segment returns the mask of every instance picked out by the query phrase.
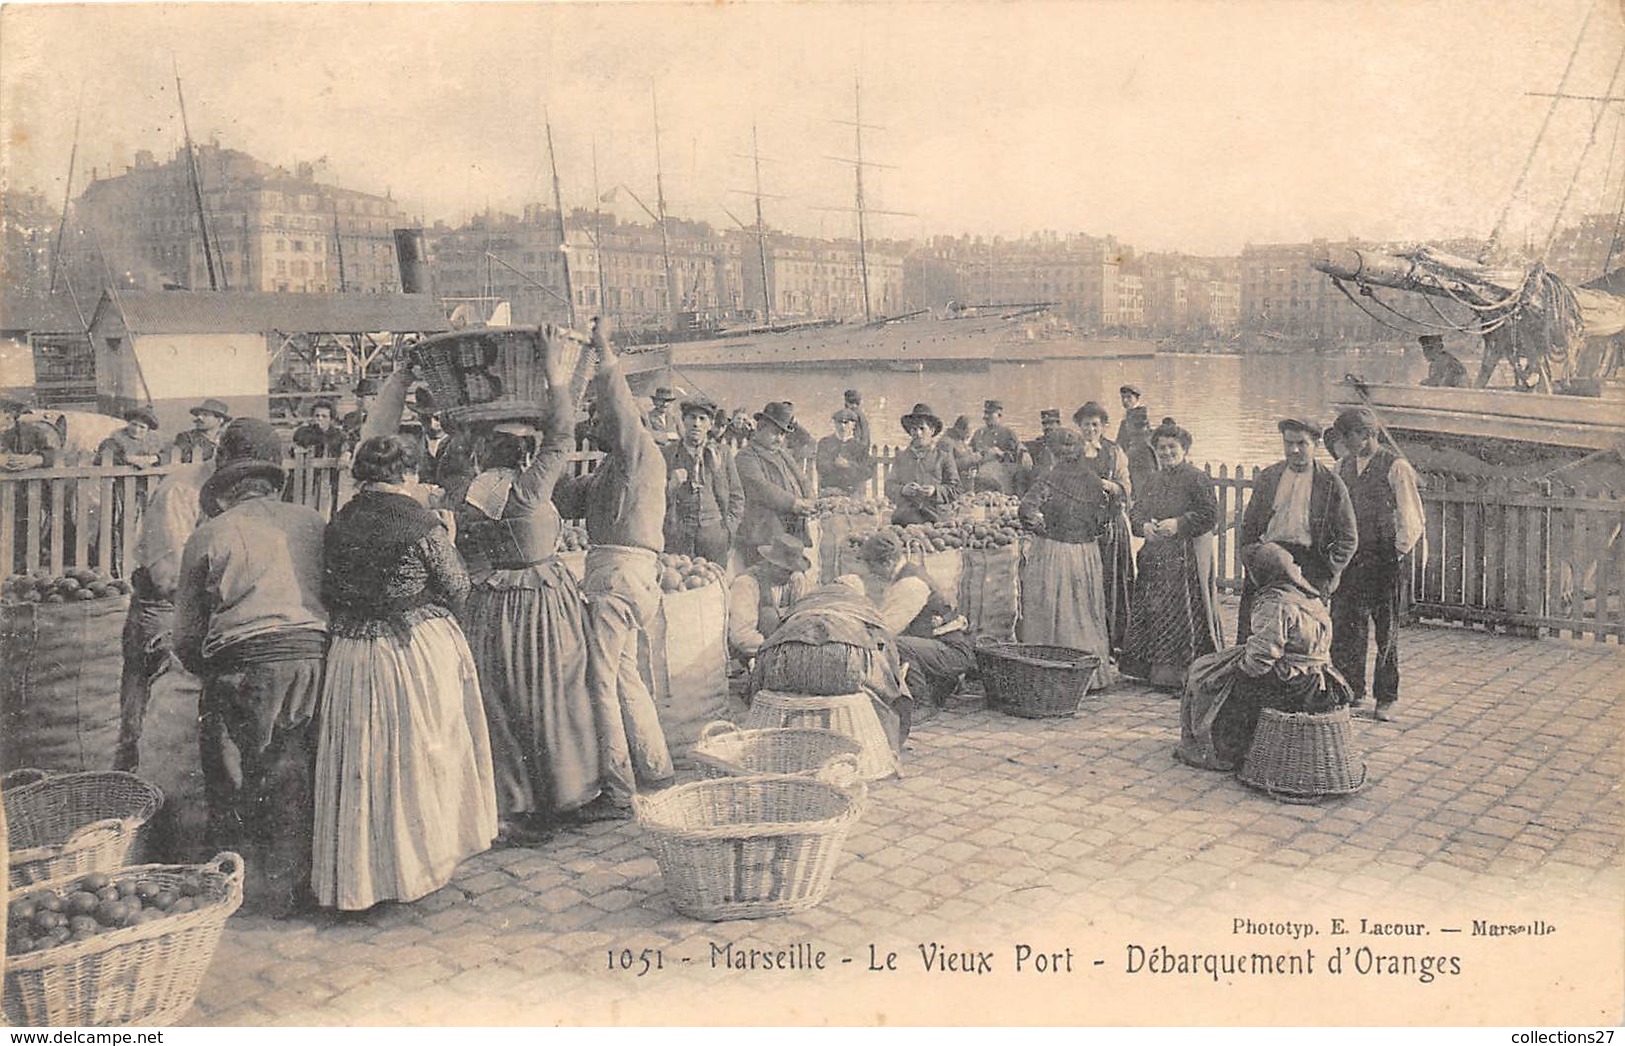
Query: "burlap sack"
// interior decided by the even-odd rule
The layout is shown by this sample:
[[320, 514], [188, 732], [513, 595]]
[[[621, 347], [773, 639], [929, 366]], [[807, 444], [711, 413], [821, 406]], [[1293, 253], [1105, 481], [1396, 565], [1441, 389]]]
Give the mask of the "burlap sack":
[[1016, 544], [1006, 546], [964, 550], [959, 596], [961, 612], [967, 617], [973, 634], [1001, 641], [1014, 640], [1016, 620], [1019, 612], [1020, 551]]
[[727, 673], [727, 589], [721, 584], [712, 584], [701, 588], [664, 593], [660, 608], [649, 625], [647, 657], [652, 690], [666, 742], [674, 759], [687, 754], [705, 725], [725, 715], [728, 696]]
[[129, 604], [129, 595], [68, 603], [26, 603], [0, 606], [0, 771], [27, 767], [68, 772], [113, 769], [120, 719], [121, 636]]

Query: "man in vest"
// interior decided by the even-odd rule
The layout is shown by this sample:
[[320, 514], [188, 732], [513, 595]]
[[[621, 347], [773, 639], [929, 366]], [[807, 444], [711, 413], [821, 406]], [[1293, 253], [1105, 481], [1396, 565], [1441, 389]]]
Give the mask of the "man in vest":
[[716, 407], [704, 399], [689, 399], [681, 402], [682, 438], [662, 448], [667, 468], [667, 511], [664, 523], [666, 552], [701, 557], [724, 566], [744, 510], [744, 493], [731, 451], [710, 438]]
[[1424, 517], [1415, 471], [1406, 459], [1379, 444], [1380, 427], [1372, 410], [1356, 407], [1340, 413], [1335, 423], [1347, 450], [1337, 470], [1351, 497], [1358, 530], [1358, 548], [1331, 603], [1333, 629], [1332, 660], [1354, 691], [1356, 705], [1363, 701], [1365, 693], [1368, 634], [1374, 628], [1376, 647], [1375, 669], [1372, 680], [1376, 720], [1392, 721], [1399, 691], [1398, 621], [1403, 611], [1404, 582], [1409, 572], [1411, 552], [1423, 533]]
[[[1321, 426], [1300, 418], [1285, 418], [1277, 424], [1283, 440], [1284, 460], [1261, 471], [1245, 512], [1239, 540], [1242, 548], [1269, 541], [1285, 547], [1310, 583], [1329, 601], [1358, 546], [1357, 525], [1347, 489], [1334, 471], [1315, 460], [1315, 446]], [[1250, 617], [1255, 590], [1250, 578], [1244, 581], [1238, 614], [1238, 644], [1252, 634]]]
[[910, 665], [906, 678], [913, 700], [903, 699], [896, 709], [901, 720], [901, 738], [906, 740], [913, 720], [930, 718], [953, 695], [966, 673], [975, 669], [976, 658], [966, 619], [958, 613], [951, 597], [935, 585], [921, 567], [906, 561], [901, 539], [892, 531], [878, 531], [865, 540], [858, 552], [862, 573], [841, 582], [861, 589], [880, 610], [886, 628], [895, 634], [899, 660]]
[[736, 538], [736, 545], [746, 565], [752, 565], [760, 559], [759, 548], [771, 542], [777, 535], [786, 533], [808, 543], [807, 517], [813, 512], [814, 504], [808, 496], [809, 486], [801, 468], [786, 450], [786, 439], [795, 426], [794, 414], [785, 402], [769, 402], [755, 417], [755, 427], [748, 445], [737, 454], [735, 462], [745, 495], [744, 513]]
[[781, 533], [770, 544], [758, 548], [759, 562], [736, 577], [730, 588], [728, 624], [728, 642], [730, 655], [743, 661], [755, 656], [766, 641], [778, 628], [792, 605], [813, 587], [809, 575], [812, 565], [805, 546], [798, 538]]
[[189, 410], [193, 420], [193, 428], [177, 434], [173, 442], [175, 458], [180, 461], [203, 461], [212, 459], [216, 453], [222, 429], [230, 418], [230, 409], [222, 400], [210, 398]]

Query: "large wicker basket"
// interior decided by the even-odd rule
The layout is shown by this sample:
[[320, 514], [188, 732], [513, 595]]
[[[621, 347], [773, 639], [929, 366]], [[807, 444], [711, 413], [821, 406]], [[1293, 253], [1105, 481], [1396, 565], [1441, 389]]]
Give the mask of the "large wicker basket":
[[9, 884], [12, 889], [49, 879], [117, 868], [125, 863], [142, 827], [157, 811], [164, 800], [160, 789], [128, 772], [108, 771], [58, 774], [35, 770], [20, 770], [6, 776], [3, 798], [11, 846]]
[[816, 775], [826, 764], [840, 756], [856, 758], [864, 751], [859, 743], [835, 731], [817, 728], [779, 728], [743, 730], [731, 722], [717, 721], [705, 727], [691, 755], [701, 775], [708, 778], [770, 774]]
[[817, 778], [791, 775], [728, 777], [696, 782], [635, 799], [637, 819], [648, 840], [675, 908], [684, 914], [709, 921], [770, 917], [815, 907], [827, 893], [844, 841], [865, 800], [865, 786], [857, 776], [856, 761], [848, 757], [825, 768]]
[[764, 689], [755, 693], [744, 725], [747, 730], [781, 728], [813, 728], [833, 731], [854, 740], [860, 747], [858, 762], [860, 777], [869, 782], [898, 773], [897, 757], [867, 693], [860, 692], [842, 695], [799, 695]]
[[[190, 1008], [216, 949], [225, 921], [242, 902], [243, 862], [238, 855], [224, 852], [203, 866], [142, 865], [122, 869], [117, 878], [135, 878], [175, 889], [190, 875], [199, 879], [198, 909], [134, 926], [109, 930], [83, 941], [67, 943], [10, 958], [4, 985], [4, 1016], [9, 1023], [26, 1026], [174, 1025]], [[76, 874], [36, 885], [36, 889], [64, 890], [82, 877]]]
[[975, 651], [988, 705], [1012, 715], [1025, 718], [1049, 718], [1073, 715], [1096, 679], [1101, 663], [1097, 656], [1068, 647], [1012, 643], [985, 643], [977, 646]]
[[[540, 405], [547, 395], [547, 381], [543, 364], [544, 340], [539, 328], [532, 326], [467, 329], [427, 338], [411, 347], [411, 361], [428, 385], [432, 398], [448, 421], [459, 424], [539, 419], [544, 411]], [[578, 397], [594, 364], [594, 354], [585, 350], [583, 335], [561, 330], [555, 337], [552, 350], [565, 357], [565, 371], [573, 370], [571, 397]]]
[[1326, 798], [1354, 794], [1366, 783], [1366, 768], [1362, 761], [1357, 766], [1350, 711], [1346, 706], [1327, 713], [1290, 713], [1268, 708], [1261, 710], [1257, 728], [1237, 779], [1284, 802], [1313, 803]]

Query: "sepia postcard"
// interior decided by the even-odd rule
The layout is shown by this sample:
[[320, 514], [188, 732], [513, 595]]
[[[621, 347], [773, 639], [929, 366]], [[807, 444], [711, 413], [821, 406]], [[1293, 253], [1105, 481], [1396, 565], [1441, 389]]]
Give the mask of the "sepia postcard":
[[[5, 4], [0, 13], [0, 739], [11, 847], [4, 1020], [37, 1025], [1509, 1026], [1612, 1033], [1625, 1005], [1625, 275], [1625, 7], [1610, 0], [1181, 0], [757, 2]], [[73, 861], [88, 837], [41, 814], [71, 783], [120, 846]]]

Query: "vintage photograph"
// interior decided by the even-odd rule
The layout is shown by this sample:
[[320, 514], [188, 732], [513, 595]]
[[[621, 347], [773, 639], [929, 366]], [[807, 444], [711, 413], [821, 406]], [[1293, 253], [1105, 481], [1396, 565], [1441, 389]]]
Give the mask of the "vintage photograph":
[[1375, 0], [1357, 5], [1280, 0], [580, 3], [4, 4], [0, 12], [0, 869], [6, 889], [2, 1023], [26, 1027], [727, 1026], [1613, 1026], [1625, 1004], [1625, 139], [1625, 6], [1612, 0]]

